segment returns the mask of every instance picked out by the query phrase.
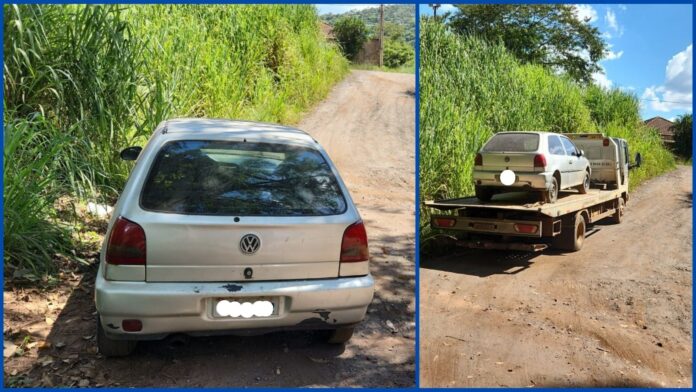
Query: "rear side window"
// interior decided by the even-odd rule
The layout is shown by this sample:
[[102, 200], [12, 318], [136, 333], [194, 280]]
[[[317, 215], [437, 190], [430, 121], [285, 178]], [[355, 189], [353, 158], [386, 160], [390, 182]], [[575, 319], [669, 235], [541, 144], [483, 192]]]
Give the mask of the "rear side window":
[[577, 154], [577, 150], [574, 144], [568, 139], [562, 136], [561, 140], [564, 146], [566, 151], [566, 155], [575, 155]]
[[482, 150], [485, 152], [532, 152], [537, 150], [539, 145], [539, 135], [534, 133], [500, 133], [502, 134], [497, 134], [489, 140]]
[[162, 212], [204, 215], [276, 216], [309, 216], [342, 214], [347, 208], [345, 199], [329, 165], [318, 151], [310, 148], [281, 144], [240, 142], [198, 141], [177, 141], [168, 143], [158, 152], [141, 194], [141, 207], [147, 210]]
[[555, 155], [565, 155], [565, 151], [559, 137], [555, 135], [550, 135], [548, 139], [549, 145], [549, 153]]

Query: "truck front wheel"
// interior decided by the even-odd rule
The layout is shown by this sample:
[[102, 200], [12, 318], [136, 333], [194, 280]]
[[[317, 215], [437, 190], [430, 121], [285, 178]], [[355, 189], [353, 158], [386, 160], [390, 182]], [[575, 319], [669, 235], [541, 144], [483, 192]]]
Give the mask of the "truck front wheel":
[[572, 218], [572, 222], [564, 222], [561, 233], [553, 239], [553, 246], [559, 249], [573, 252], [578, 251], [582, 248], [584, 242], [586, 230], [586, 222], [583, 213], [579, 212]]

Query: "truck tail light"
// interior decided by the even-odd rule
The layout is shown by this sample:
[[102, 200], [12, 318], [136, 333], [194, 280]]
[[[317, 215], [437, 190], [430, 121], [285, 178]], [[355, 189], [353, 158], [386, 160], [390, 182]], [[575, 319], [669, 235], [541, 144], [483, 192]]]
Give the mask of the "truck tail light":
[[445, 228], [453, 227], [456, 223], [456, 219], [452, 218], [436, 218], [434, 219], [436, 227], [447, 227]]
[[532, 224], [521, 224], [517, 223], [519, 224], [514, 224], [514, 228], [516, 232], [520, 233], [529, 234], [533, 234], [537, 233], [538, 229], [538, 225]]
[[480, 153], [477, 153], [476, 157], [475, 155], [475, 166], [482, 166], [483, 164], [483, 159], [481, 154]]
[[342, 239], [340, 261], [341, 263], [348, 262], [360, 262], [369, 260], [369, 255], [367, 237], [365, 228], [363, 223], [361, 220], [349, 226], [344, 232]]
[[542, 154], [538, 154], [534, 156], [534, 167], [537, 168], [537, 167], [541, 168], [545, 168], [547, 164], [545, 156]]
[[120, 216], [114, 225], [110, 235], [106, 255], [106, 262], [110, 264], [121, 265], [146, 265], [146, 241], [144, 229], [139, 225]]

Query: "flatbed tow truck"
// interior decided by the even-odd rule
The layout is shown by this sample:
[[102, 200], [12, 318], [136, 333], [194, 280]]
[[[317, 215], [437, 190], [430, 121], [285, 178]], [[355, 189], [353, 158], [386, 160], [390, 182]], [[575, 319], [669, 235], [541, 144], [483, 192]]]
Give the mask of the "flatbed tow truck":
[[591, 189], [585, 194], [579, 194], [576, 190], [560, 191], [556, 203], [547, 203], [537, 200], [534, 194], [523, 192], [514, 192], [495, 195], [488, 203], [473, 197], [469, 197], [431, 201], [426, 201], [423, 205], [449, 214], [433, 214], [430, 221], [431, 227], [453, 235], [445, 236], [459, 247], [527, 251], [543, 251], [551, 246], [566, 251], [577, 251], [582, 248], [589, 226], [607, 217], [614, 224], [621, 223], [628, 197], [629, 170], [640, 166], [641, 156], [637, 153], [635, 163], [629, 163], [628, 143], [623, 139], [606, 137], [601, 134], [566, 134], [591, 162]]

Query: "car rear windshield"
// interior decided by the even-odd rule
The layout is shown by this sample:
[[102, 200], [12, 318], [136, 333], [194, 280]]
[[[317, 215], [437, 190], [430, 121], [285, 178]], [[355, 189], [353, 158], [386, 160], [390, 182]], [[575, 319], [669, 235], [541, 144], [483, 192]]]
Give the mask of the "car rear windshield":
[[309, 216], [341, 214], [347, 210], [346, 202], [331, 168], [320, 153], [315, 149], [292, 145], [267, 143], [204, 141], [176, 141], [167, 143], [158, 153], [144, 186], [141, 197], [141, 205], [143, 209], [161, 212], [208, 215], [269, 216]]
[[537, 150], [539, 145], [539, 135], [534, 133], [502, 133], [496, 135], [490, 139], [483, 149], [484, 152], [532, 152]]

